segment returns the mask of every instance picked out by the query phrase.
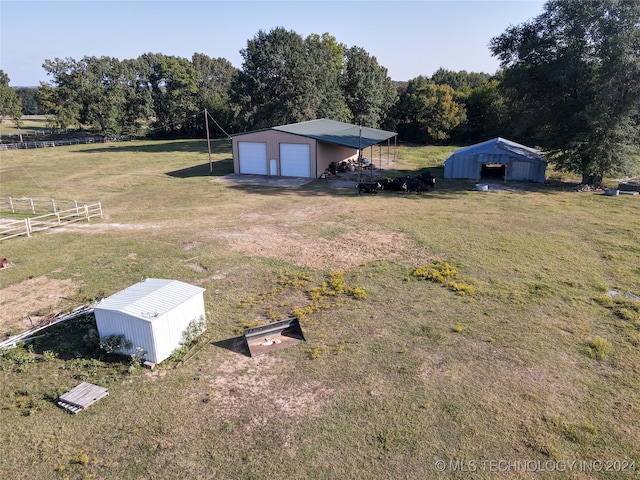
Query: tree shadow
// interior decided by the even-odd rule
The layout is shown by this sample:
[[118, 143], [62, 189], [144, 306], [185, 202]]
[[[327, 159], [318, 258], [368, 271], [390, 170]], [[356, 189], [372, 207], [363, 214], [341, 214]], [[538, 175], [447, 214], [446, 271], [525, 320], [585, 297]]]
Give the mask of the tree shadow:
[[221, 160], [217, 160], [210, 163], [205, 163], [165, 173], [169, 176], [179, 178], [188, 178], [197, 177], [214, 176], [218, 177], [228, 175], [233, 173], [233, 158], [228, 158]]
[[[84, 153], [95, 153], [112, 152], [117, 149], [118, 151], [127, 152], [152, 153], [170, 153], [174, 152], [193, 153], [199, 153], [208, 154], [207, 139], [189, 139], [187, 140], [177, 140], [155, 141], [137, 140], [129, 142], [116, 142], [104, 144], [105, 146], [101, 148], [87, 148], [80, 151]], [[216, 139], [210, 141], [211, 149], [211, 154], [229, 154], [231, 149], [230, 140], [226, 139]]]

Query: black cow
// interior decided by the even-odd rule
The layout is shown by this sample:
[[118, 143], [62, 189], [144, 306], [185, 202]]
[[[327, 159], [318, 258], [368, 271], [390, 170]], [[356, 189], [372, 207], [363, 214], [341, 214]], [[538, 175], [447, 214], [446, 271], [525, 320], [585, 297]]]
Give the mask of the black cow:
[[435, 178], [431, 177], [415, 176], [417, 177], [408, 177], [406, 182], [407, 184], [407, 191], [412, 192], [421, 193], [425, 191], [429, 191], [435, 183]]
[[379, 181], [384, 191], [399, 191], [403, 192], [407, 191], [406, 178], [399, 177], [401, 178], [389, 179], [384, 179]]
[[372, 194], [376, 194], [378, 193], [378, 189], [382, 188], [381, 184], [378, 182], [362, 182], [357, 184], [358, 192], [359, 196], [363, 191], [366, 193]]
[[426, 170], [428, 171], [422, 173], [421, 176], [422, 181], [425, 186], [426, 186], [425, 190], [430, 191], [428, 190], [432, 190], [435, 188], [436, 178], [431, 175], [430, 171]]

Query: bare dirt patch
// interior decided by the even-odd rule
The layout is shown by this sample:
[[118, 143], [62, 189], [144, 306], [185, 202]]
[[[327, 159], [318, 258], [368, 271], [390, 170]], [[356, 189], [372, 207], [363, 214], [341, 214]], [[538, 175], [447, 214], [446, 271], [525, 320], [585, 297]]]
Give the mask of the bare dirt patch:
[[66, 310], [75, 306], [73, 302], [67, 299], [78, 291], [80, 285], [70, 279], [58, 280], [42, 276], [23, 281], [0, 290], [0, 334], [16, 329], [23, 331], [38, 323], [43, 316]]
[[247, 428], [263, 426], [275, 418], [286, 418], [288, 423], [321, 413], [327, 401], [333, 394], [333, 390], [317, 381], [307, 381], [301, 384], [289, 383], [287, 379], [283, 380], [279, 360], [275, 357], [265, 355], [257, 357], [247, 357], [229, 351], [226, 358], [218, 366], [209, 381], [212, 396], [216, 406], [216, 412], [223, 417], [235, 417], [248, 414], [252, 417]]
[[433, 259], [433, 255], [417, 246], [415, 242], [400, 233], [377, 230], [369, 230], [361, 229], [343, 233], [331, 239], [307, 236], [290, 227], [255, 225], [240, 229], [217, 229], [209, 231], [210, 236], [227, 240], [231, 250], [250, 255], [291, 261], [301, 266], [313, 268], [352, 268], [369, 262], [382, 260], [391, 261], [407, 261], [413, 264], [425, 263]]

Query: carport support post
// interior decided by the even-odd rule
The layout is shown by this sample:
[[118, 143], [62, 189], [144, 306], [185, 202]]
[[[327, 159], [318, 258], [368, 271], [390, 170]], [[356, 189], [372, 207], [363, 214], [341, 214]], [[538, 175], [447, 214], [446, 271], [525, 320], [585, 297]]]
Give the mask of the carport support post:
[[362, 130], [362, 126], [359, 126], [359, 134], [358, 163], [358, 182], [362, 181], [361, 180], [362, 164], [362, 151], [361, 144]]

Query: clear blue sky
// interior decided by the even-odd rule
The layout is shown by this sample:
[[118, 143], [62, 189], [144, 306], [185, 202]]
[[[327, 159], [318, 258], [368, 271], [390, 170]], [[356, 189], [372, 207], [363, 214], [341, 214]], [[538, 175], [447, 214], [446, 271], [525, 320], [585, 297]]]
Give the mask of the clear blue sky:
[[0, 67], [10, 78], [10, 86], [37, 86], [40, 81], [49, 81], [42, 67], [45, 59], [72, 58], [78, 60], [85, 56], [110, 56], [121, 60], [136, 58], [144, 53], [159, 53], [190, 59], [193, 53], [202, 53], [214, 58], [225, 58], [238, 68], [243, 67], [240, 52], [260, 29], [267, 32], [277, 27], [292, 30], [304, 37], [312, 33], [328, 33], [347, 46], [362, 47], [387, 69], [392, 80], [408, 80], [421, 75], [429, 76], [439, 68], [494, 73], [500, 65], [488, 50], [489, 39], [504, 32], [508, 26], [522, 23], [540, 14], [545, 2], [535, 0], [453, 0], [445, 1], [427, 0], [393, 1], [374, 0], [316, 1], [309, 0], [287, 1], [136, 0], [132, 1], [94, 0], [58, 1], [0, 0]]

